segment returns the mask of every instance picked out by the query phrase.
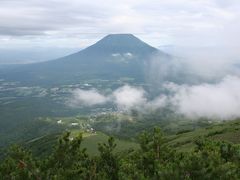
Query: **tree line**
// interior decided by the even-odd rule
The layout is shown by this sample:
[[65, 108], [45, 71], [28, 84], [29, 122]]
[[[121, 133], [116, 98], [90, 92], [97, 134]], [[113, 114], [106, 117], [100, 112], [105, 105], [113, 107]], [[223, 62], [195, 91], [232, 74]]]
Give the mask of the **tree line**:
[[85, 180], [140, 180], [151, 179], [155, 180], [192, 179], [196, 180], [233, 179], [240, 179], [240, 145], [227, 142], [218, 142], [200, 138], [195, 142], [196, 146], [194, 151], [186, 152], [180, 152], [168, 145], [166, 139], [159, 128], [155, 128], [149, 132], [144, 132], [139, 135], [138, 142], [141, 148], [137, 149], [131, 149], [120, 152], [115, 152], [116, 144], [113, 137], [109, 137], [108, 142], [99, 144], [98, 149], [100, 155], [94, 156], [90, 156], [87, 152], [81, 145], [83, 138], [81, 134], [72, 140], [69, 132], [65, 133], [59, 140], [51, 155], [44, 158], [33, 157], [30, 151], [18, 146], [12, 146], [7, 153], [0, 165], [0, 178], [4, 179], [25, 180], [31, 179], [36, 180], [43, 180], [47, 179], [60, 180], [77, 180], [81, 179]]

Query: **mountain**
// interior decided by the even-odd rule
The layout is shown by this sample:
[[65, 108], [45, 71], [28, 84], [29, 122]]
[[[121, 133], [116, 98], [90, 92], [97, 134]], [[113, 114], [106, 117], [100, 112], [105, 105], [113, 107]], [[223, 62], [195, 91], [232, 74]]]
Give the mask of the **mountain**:
[[65, 84], [82, 81], [80, 80], [99, 79], [116, 80], [125, 77], [132, 78], [138, 81], [144, 81], [144, 68], [149, 59], [155, 54], [157, 54], [166, 57], [168, 55], [147, 44], [131, 34], [110, 34], [91, 46], [83, 50], [73, 54], [57, 59], [45, 62], [23, 65], [19, 67], [12, 68], [8, 71], [2, 71], [0, 74], [5, 80], [19, 81], [24, 84], [37, 85], [50, 85]]

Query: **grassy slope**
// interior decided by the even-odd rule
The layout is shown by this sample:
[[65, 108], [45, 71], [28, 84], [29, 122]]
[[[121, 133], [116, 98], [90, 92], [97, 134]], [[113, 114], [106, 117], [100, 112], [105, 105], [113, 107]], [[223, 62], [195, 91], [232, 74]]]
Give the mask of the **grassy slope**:
[[[108, 139], [108, 136], [106, 134], [99, 132], [97, 134], [91, 135], [84, 138], [83, 143], [83, 147], [87, 148], [88, 152], [89, 153], [94, 155], [98, 154], [98, 143], [106, 143]], [[117, 148], [116, 149], [117, 152], [128, 149], [133, 148], [138, 148], [138, 144], [133, 142], [124, 140], [116, 139]]]
[[[205, 128], [201, 128], [193, 131], [188, 132], [184, 132], [173, 135], [165, 136], [168, 140], [168, 145], [173, 147], [180, 151], [191, 151], [194, 147], [194, 141], [202, 137], [203, 137], [215, 140], [225, 141], [229, 141], [233, 143], [240, 143], [240, 119], [237, 120], [224, 122], [216, 124], [211, 125]], [[35, 154], [41, 152], [41, 154], [49, 153], [52, 145], [56, 144], [59, 133], [54, 135], [50, 135], [41, 137], [28, 142], [26, 147], [30, 147]], [[107, 142], [108, 136], [101, 132], [97, 132], [96, 134], [92, 133], [88, 133], [84, 132], [83, 135], [84, 138], [82, 146], [88, 149], [86, 150], [92, 155], [96, 155], [98, 152], [97, 148], [99, 143]], [[116, 139], [117, 147], [117, 151], [119, 151], [131, 148], [138, 148], [138, 144], [133, 142], [124, 140]], [[80, 132], [77, 130], [72, 130], [72, 136], [75, 136]]]
[[[34, 139], [26, 143], [26, 147], [31, 149], [33, 153], [39, 156], [43, 156], [50, 153], [52, 149], [56, 144], [57, 140], [60, 136], [60, 134], [55, 134], [53, 135], [49, 135]], [[98, 143], [106, 143], [109, 137], [105, 134], [100, 132], [92, 133], [87, 133], [83, 132], [83, 138], [82, 147], [87, 149], [87, 152], [91, 155], [97, 155], [98, 153]], [[124, 140], [116, 139], [116, 141], [115, 141], [117, 145], [116, 152], [129, 149], [131, 148], [135, 149], [138, 148], [138, 144], [134, 142]], [[78, 133], [75, 129], [72, 133], [72, 136], [76, 136], [79, 132]]]
[[176, 148], [181, 151], [188, 151], [194, 148], [194, 141], [202, 137], [208, 138], [213, 140], [224, 141], [228, 141], [234, 143], [240, 143], [240, 119], [237, 120], [224, 122], [217, 124], [215, 124], [205, 128], [201, 128], [191, 132], [181, 133], [182, 134], [173, 135], [166, 137], [169, 139], [168, 144]]

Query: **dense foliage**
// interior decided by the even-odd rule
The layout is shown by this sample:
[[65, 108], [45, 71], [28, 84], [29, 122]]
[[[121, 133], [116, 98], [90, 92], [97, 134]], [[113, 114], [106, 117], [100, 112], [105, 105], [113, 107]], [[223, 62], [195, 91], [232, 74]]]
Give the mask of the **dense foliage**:
[[199, 179], [240, 179], [240, 145], [236, 145], [226, 142], [217, 142], [204, 139], [199, 139], [195, 142], [196, 146], [195, 150], [190, 152], [185, 153], [176, 151], [167, 145], [166, 141], [159, 128], [155, 128], [150, 132], [143, 132], [139, 137], [140, 148], [136, 150], [129, 150], [118, 153], [115, 152], [116, 145], [113, 137], [110, 137], [107, 143], [99, 144], [99, 155], [94, 157], [87, 154], [86, 149], [81, 147], [82, 139], [82, 134], [72, 140], [69, 133], [64, 134], [58, 143], [53, 152], [50, 156], [43, 159], [39, 159], [34, 157], [27, 151], [19, 147], [15, 146], [10, 149], [0, 166], [0, 177], [3, 179], [88, 179], [110, 179], [114, 180], [123, 179]]

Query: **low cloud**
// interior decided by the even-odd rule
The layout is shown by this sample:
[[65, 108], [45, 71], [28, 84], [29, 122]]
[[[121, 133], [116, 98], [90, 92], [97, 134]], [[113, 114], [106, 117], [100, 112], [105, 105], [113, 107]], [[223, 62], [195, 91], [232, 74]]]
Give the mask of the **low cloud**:
[[160, 108], [166, 107], [167, 106], [169, 102], [168, 101], [168, 97], [164, 95], [160, 95], [162, 96], [156, 97], [156, 98], [152, 100], [147, 102], [144, 106], [145, 109], [147, 110], [151, 109], [152, 110], [156, 110]]
[[[150, 59], [146, 75], [147, 75], [148, 81], [153, 87], [151, 91], [155, 93], [161, 94], [161, 96], [148, 103], [150, 107], [155, 109], [167, 106], [173, 108], [176, 113], [185, 115], [187, 117], [192, 119], [204, 117], [214, 119], [232, 119], [240, 117], [240, 72], [239, 45], [230, 41], [227, 43], [223, 43], [218, 46], [188, 47], [179, 47], [173, 46], [165, 47], [166, 51], [172, 55], [172, 58], [168, 59], [160, 56], [156, 56]], [[235, 31], [232, 33], [221, 37], [224, 39], [234, 39]], [[235, 42], [239, 41], [239, 39], [235, 38]]]
[[181, 47], [170, 47], [168, 52], [174, 55], [170, 57], [160, 54], [155, 56], [150, 59], [149, 60], [145, 70], [146, 72], [146, 79], [153, 87], [155, 89], [160, 87], [167, 82], [173, 82], [177, 84], [189, 84], [189, 85], [205, 83], [215, 83], [227, 76], [240, 76], [240, 61], [239, 56], [234, 49], [219, 47], [205, 47], [199, 48], [195, 47], [189, 47], [185, 48]]
[[72, 96], [70, 102], [71, 105], [76, 106], [92, 106], [96, 105], [105, 104], [108, 100], [109, 99], [105, 96], [101, 94], [96, 90], [95, 89], [87, 90], [77, 89], [72, 92]]
[[89, 90], [84, 90], [78, 89], [73, 91], [73, 96], [71, 102], [76, 106], [91, 106], [104, 104], [109, 102], [117, 106], [117, 109], [121, 111], [128, 111], [132, 109], [136, 109], [141, 110], [145, 113], [148, 110], [155, 110], [160, 109], [165, 107], [169, 107], [173, 109], [177, 114], [180, 114], [192, 119], [197, 119], [203, 117], [214, 119], [226, 120], [235, 118], [240, 117], [240, 78], [236, 76], [227, 76], [217, 83], [212, 84], [208, 83], [205, 83], [197, 85], [192, 85], [184, 84], [180, 85], [173, 83], [167, 83], [163, 85], [164, 88], [167, 94], [162, 94], [150, 100], [147, 98], [148, 96], [147, 92], [143, 89], [138, 87], [134, 87], [127, 85], [121, 87], [117, 89], [108, 95], [104, 95], [100, 93], [95, 89]]
[[138, 108], [142, 106], [143, 104], [147, 102], [147, 100], [145, 96], [145, 92], [143, 89], [129, 86], [130, 85], [126, 85], [124, 86], [119, 88], [112, 94], [113, 100], [113, 102], [117, 105], [118, 109], [123, 110], [128, 110], [134, 108]]
[[197, 118], [204, 117], [216, 119], [232, 119], [240, 116], [240, 78], [235, 76], [226, 76], [221, 82], [214, 84], [206, 84], [208, 83], [193, 86], [185, 85], [168, 84], [166, 87], [169, 91], [173, 93], [173, 95], [167, 96], [164, 98], [176, 108], [176, 112], [184, 115], [190, 118]]
[[89, 106], [100, 105], [104, 104], [108, 102], [112, 103], [117, 106], [118, 110], [122, 110], [126, 111], [133, 108], [138, 108], [142, 106], [147, 102], [147, 98], [145, 97], [146, 93], [142, 88], [133, 87], [128, 85], [125, 85], [106, 95], [101, 94], [100, 92], [95, 89], [87, 90], [77, 89], [72, 92], [72, 95], [70, 101], [70, 105], [79, 106]]

